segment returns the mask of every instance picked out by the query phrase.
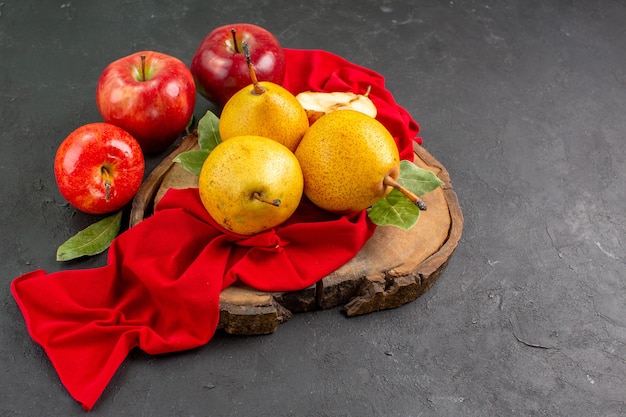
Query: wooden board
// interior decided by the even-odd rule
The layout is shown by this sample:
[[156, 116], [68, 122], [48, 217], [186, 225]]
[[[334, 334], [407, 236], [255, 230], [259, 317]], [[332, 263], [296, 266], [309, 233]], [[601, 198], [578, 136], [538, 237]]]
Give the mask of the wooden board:
[[[416, 145], [414, 164], [435, 173], [445, 183], [442, 187], [421, 197], [428, 206], [427, 211], [422, 211], [416, 225], [408, 231], [389, 226], [377, 228], [373, 236], [352, 260], [311, 287], [297, 292], [271, 293], [262, 292], [237, 284], [223, 290], [220, 297], [220, 328], [231, 334], [270, 334], [296, 313], [341, 306], [348, 317], [399, 307], [416, 299], [433, 286], [445, 268], [460, 239], [463, 225], [463, 216], [447, 170], [429, 153], [421, 146]], [[177, 154], [193, 148], [197, 145], [197, 137], [193, 133], [184, 137], [179, 146], [151, 172], [134, 199], [130, 221], [131, 227], [150, 215], [153, 206], [169, 188], [197, 187], [197, 177], [172, 161]]]

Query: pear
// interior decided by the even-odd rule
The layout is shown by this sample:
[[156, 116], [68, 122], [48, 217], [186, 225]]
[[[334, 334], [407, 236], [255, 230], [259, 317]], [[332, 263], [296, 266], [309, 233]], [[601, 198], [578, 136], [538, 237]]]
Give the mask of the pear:
[[394, 139], [382, 123], [371, 117], [358, 111], [348, 109], [328, 113], [322, 116], [308, 129], [295, 152], [304, 176], [304, 194], [318, 207], [332, 212], [343, 213], [357, 212], [369, 207], [381, 198], [385, 197], [392, 189], [398, 186], [397, 180], [400, 173], [400, 165], [399, 152]]
[[219, 131], [222, 140], [244, 135], [256, 135], [270, 138], [282, 144], [292, 151], [295, 150], [309, 125], [308, 118], [306, 112], [300, 103], [291, 92], [279, 85], [268, 81], [258, 82], [251, 63], [248, 45], [244, 41], [243, 46], [251, 76], [252, 84], [238, 91], [227, 101], [220, 116]]
[[242, 235], [252, 235], [277, 226], [284, 222], [294, 213], [300, 202], [303, 192], [303, 175], [298, 161], [293, 153], [283, 145], [271, 139], [258, 136], [238, 136], [222, 142], [216, 146], [204, 161], [198, 180], [198, 184], [201, 201], [213, 219], [223, 228]]

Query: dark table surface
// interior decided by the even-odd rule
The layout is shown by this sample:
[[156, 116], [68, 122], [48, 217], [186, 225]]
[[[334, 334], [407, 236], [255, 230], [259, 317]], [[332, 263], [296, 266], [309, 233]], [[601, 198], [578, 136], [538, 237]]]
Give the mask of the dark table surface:
[[[425, 148], [448, 168], [466, 219], [461, 242], [446, 270], [431, 291], [401, 308], [354, 318], [343, 317], [339, 308], [297, 315], [271, 335], [239, 337], [218, 333], [206, 346], [186, 352], [158, 356], [132, 351], [90, 414], [106, 416], [610, 416], [626, 416], [626, 40], [626, 3], [616, 0], [588, 1], [258, 1], [94, 1], [4, 1], [0, 3], [0, 210], [0, 290], [2, 310], [0, 314], [0, 416], [77, 416], [85, 414], [65, 390], [42, 349], [30, 339], [22, 317], [8, 289], [13, 278], [35, 269], [91, 268], [105, 264], [105, 254], [66, 265], [55, 262], [56, 246], [94, 220], [66, 205], [56, 188], [52, 168], [56, 148], [67, 134], [84, 123], [99, 121], [94, 94], [97, 77], [109, 61], [145, 48], [172, 54], [188, 64], [200, 40], [217, 25], [250, 21], [267, 28], [288, 48], [322, 48], [382, 73], [397, 101], [420, 123]], [[195, 114], [202, 115], [210, 105], [199, 99]], [[151, 169], [164, 155], [156, 155], [146, 161]]]

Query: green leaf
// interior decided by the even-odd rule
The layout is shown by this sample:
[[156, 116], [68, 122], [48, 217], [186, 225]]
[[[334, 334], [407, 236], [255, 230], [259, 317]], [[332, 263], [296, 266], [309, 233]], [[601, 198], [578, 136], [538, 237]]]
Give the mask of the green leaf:
[[420, 215], [420, 209], [405, 196], [401, 192], [394, 189], [385, 197], [377, 201], [368, 211], [368, 216], [372, 222], [379, 226], [395, 226], [407, 230], [415, 225]]
[[198, 122], [198, 142], [201, 150], [211, 151], [222, 141], [219, 132], [219, 118], [209, 110]]
[[179, 163], [187, 170], [195, 175], [199, 175], [203, 164], [205, 160], [209, 155], [210, 151], [204, 150], [190, 150], [192, 151], [183, 152], [177, 155], [172, 161]]
[[173, 161], [181, 164], [188, 171], [196, 175], [200, 174], [203, 163], [213, 149], [222, 141], [219, 132], [219, 118], [209, 110], [198, 122], [198, 143], [200, 150], [193, 150], [181, 153], [174, 158]]
[[[380, 226], [393, 226], [408, 230], [416, 224], [420, 214], [420, 209], [399, 191], [394, 189], [385, 197], [377, 201], [368, 211], [368, 216], [373, 223]], [[435, 174], [428, 170], [419, 167], [407, 160], [402, 160], [400, 164], [400, 174], [397, 181], [403, 186], [418, 196], [425, 194], [434, 190], [444, 184]]]
[[57, 248], [56, 261], [66, 261], [78, 258], [82, 256], [90, 256], [98, 254], [106, 250], [114, 239], [118, 234], [121, 227], [122, 212], [121, 210], [115, 214], [107, 217], [89, 226], [72, 237]]
[[407, 160], [402, 160], [400, 163], [400, 174], [398, 180], [398, 182], [418, 196], [426, 194], [444, 184], [433, 172], [419, 167]]

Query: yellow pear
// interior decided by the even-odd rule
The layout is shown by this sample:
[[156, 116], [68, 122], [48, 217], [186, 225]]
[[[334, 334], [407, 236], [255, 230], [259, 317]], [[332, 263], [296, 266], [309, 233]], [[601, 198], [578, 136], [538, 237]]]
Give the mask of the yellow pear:
[[226, 103], [220, 116], [219, 131], [222, 140], [227, 140], [233, 137], [245, 135], [256, 135], [270, 138], [284, 145], [294, 152], [309, 125], [307, 114], [303, 107], [293, 94], [278, 84], [266, 81], [259, 82], [250, 63], [248, 46], [244, 43], [244, 52], [247, 59], [252, 81], [251, 85], [242, 89], [233, 95]]
[[304, 194], [317, 206], [329, 211], [343, 213], [357, 212], [369, 207], [381, 198], [387, 195], [395, 185], [400, 172], [399, 168], [400, 162], [398, 148], [392, 136], [384, 126], [374, 118], [355, 110], [342, 110], [329, 113], [322, 116], [308, 129], [295, 152], [300, 164], [304, 178]]
[[302, 106], [289, 91], [279, 85], [269, 82], [263, 81], [256, 84], [264, 90], [260, 93], [255, 92], [255, 86], [251, 85], [234, 94], [225, 105], [220, 116], [219, 130], [222, 140], [227, 140], [233, 137], [245, 135], [255, 135], [267, 137], [273, 139], [294, 151], [309, 126], [307, 114]]
[[255, 234], [279, 225], [289, 218], [297, 209], [303, 193], [303, 176], [298, 161], [290, 150], [272, 139], [258, 136], [238, 136], [222, 142], [213, 149], [203, 164], [198, 183], [201, 201], [213, 219], [224, 228], [238, 234], [249, 235]]

